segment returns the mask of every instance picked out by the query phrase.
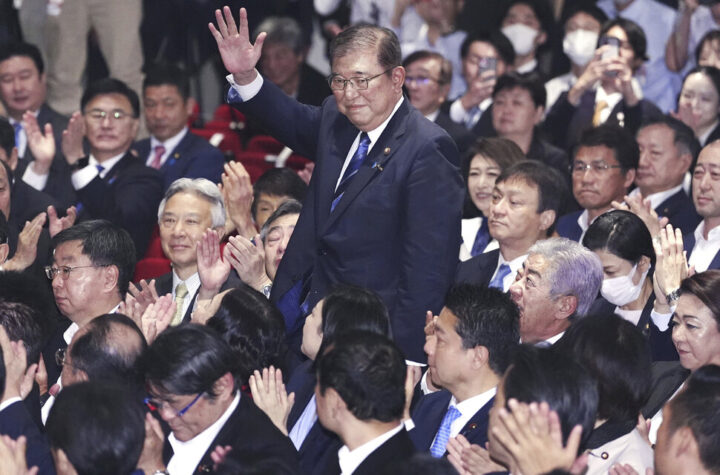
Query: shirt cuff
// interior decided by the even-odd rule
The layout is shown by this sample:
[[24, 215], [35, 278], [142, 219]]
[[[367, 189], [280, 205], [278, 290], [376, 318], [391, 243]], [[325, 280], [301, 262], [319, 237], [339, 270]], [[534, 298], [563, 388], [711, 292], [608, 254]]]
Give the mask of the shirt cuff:
[[[226, 79], [231, 86], [231, 88], [228, 92], [227, 98], [228, 102], [236, 102], [238, 97], [243, 102], [250, 100], [258, 93], [262, 86], [264, 81], [261, 74], [258, 73], [255, 79], [247, 85], [238, 85], [235, 81], [232, 74], [227, 74]], [[233, 91], [237, 93], [237, 98], [233, 97]]]
[[428, 373], [429, 372], [425, 371], [422, 376], [420, 382], [420, 388], [424, 396], [435, 392], [438, 390], [430, 389], [428, 386], [427, 380], [428, 376], [427, 377]]
[[95, 166], [88, 165], [83, 168], [77, 171], [72, 174], [71, 179], [74, 189], [77, 190], [81, 189], [88, 185], [99, 173]]
[[469, 115], [462, 105], [462, 104], [459, 98], [452, 103], [449, 111], [449, 115], [451, 119], [455, 122], [459, 124], [463, 124], [467, 119]]
[[26, 168], [22, 178], [23, 181], [37, 190], [42, 191], [45, 187], [48, 181], [49, 173], [40, 175], [34, 172], [32, 162]]
[[657, 312], [653, 309], [651, 312], [651, 319], [661, 332], [665, 331], [669, 328], [669, 324], [671, 319], [674, 312], [674, 307], [671, 307], [671, 312], [666, 314]]

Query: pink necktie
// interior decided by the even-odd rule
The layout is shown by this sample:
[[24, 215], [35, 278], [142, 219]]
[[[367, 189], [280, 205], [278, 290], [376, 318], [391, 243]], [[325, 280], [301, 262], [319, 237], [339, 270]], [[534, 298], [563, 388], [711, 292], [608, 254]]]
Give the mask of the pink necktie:
[[151, 165], [152, 168], [159, 169], [161, 166], [161, 162], [162, 158], [165, 153], [166, 149], [163, 145], [157, 145], [154, 149], [154, 157], [152, 162]]

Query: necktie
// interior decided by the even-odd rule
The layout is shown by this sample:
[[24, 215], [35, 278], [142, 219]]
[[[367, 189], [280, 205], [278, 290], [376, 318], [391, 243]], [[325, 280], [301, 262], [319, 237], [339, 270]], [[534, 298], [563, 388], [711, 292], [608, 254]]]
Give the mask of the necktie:
[[158, 169], [161, 167], [161, 162], [162, 158], [166, 151], [165, 147], [161, 144], [154, 147], [154, 156], [153, 161], [152, 161], [150, 166], [153, 168]]
[[469, 111], [465, 121], [465, 126], [468, 130], [472, 130], [474, 126], [478, 121], [481, 114], [480, 108], [476, 106]]
[[442, 421], [433, 443], [430, 449], [430, 452], [433, 457], [438, 458], [442, 457], [446, 450], [447, 443], [450, 437], [451, 425], [461, 414], [459, 410], [454, 406], [450, 406], [447, 411]]
[[183, 313], [183, 308], [184, 300], [188, 293], [186, 284], [183, 282], [178, 284], [175, 290], [175, 302], [177, 306], [175, 314], [171, 322], [171, 326], [175, 326], [180, 324], [182, 322], [184, 314]]
[[95, 166], [97, 170], [99, 176], [102, 175], [103, 170], [104, 172], [105, 167], [99, 164], [95, 165]]
[[607, 108], [609, 104], [605, 100], [601, 100], [596, 104], [592, 120], [593, 127], [596, 127], [602, 124], [602, 120], [601, 118], [603, 111]]
[[485, 248], [488, 244], [490, 240], [488, 221], [487, 218], [482, 218], [482, 223], [476, 235], [471, 251], [471, 256], [475, 256], [482, 253]]
[[21, 122], [17, 122], [13, 124], [15, 141], [15, 146], [18, 147], [20, 146], [21, 135], [23, 130], [23, 127]]
[[503, 282], [505, 277], [510, 274], [511, 270], [508, 264], [504, 263], [499, 267], [495, 276], [492, 280], [489, 285], [490, 288], [496, 288], [503, 291], [504, 287]]
[[367, 133], [363, 132], [360, 137], [360, 141], [357, 149], [351, 158], [351, 159], [335, 192], [334, 198], [331, 207], [331, 212], [334, 210], [355, 175], [366, 158], [370, 143], [370, 139]]

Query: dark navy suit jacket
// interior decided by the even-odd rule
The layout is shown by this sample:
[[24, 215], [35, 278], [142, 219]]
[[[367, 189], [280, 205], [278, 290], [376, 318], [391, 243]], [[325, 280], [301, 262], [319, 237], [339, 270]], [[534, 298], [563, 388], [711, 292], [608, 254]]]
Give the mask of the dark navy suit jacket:
[[[694, 232], [689, 233], [684, 235], [683, 240], [684, 248], [687, 252], [688, 260], [690, 256], [696, 242]], [[720, 250], [713, 258], [707, 270], [714, 269], [720, 269]]]
[[[444, 130], [426, 119], [405, 98], [372, 148], [333, 212], [331, 207], [337, 182], [347, 155], [360, 131], [339, 110], [334, 96], [330, 96], [321, 107], [305, 106], [289, 97], [267, 80], [257, 95], [247, 102], [236, 100], [233, 104], [246, 114], [254, 117], [279, 140], [303, 156], [314, 158], [316, 164], [302, 211], [274, 281], [270, 299], [285, 308], [286, 325], [290, 334], [300, 333], [303, 320], [297, 316], [302, 301], [310, 308], [324, 296], [332, 285], [341, 282], [363, 286], [377, 292], [388, 308], [395, 340], [409, 360], [424, 361], [424, 315], [427, 310], [439, 311], [457, 266], [464, 187], [459, 171], [459, 154], [454, 143]], [[308, 290], [301, 292], [289, 292], [303, 285]]]
[[[163, 190], [165, 190], [176, 180], [183, 177], [192, 178], [206, 178], [214, 183], [219, 183], [225, 161], [224, 157], [221, 151], [210, 144], [204, 139], [188, 131], [180, 142], [172, 151], [168, 158], [159, 170], [163, 180]], [[133, 147], [137, 152], [140, 159], [145, 163], [150, 153], [150, 138], [137, 141]]]
[[434, 122], [445, 130], [455, 142], [461, 155], [465, 153], [474, 142], [476, 138], [471, 132], [462, 125], [454, 122], [447, 113], [440, 111], [436, 117]]
[[674, 228], [681, 228], [683, 235], [692, 234], [702, 219], [697, 213], [691, 198], [681, 189], [681, 190], [671, 196], [654, 209], [660, 217], [667, 217]]
[[[452, 395], [447, 389], [426, 395], [421, 398], [411, 416], [416, 427], [409, 431], [409, 435], [418, 451], [429, 451], [448, 408]], [[487, 440], [487, 435], [489, 416], [489, 412], [495, 400], [493, 396], [465, 425], [459, 433], [466, 437], [470, 443], [484, 447]]]
[[494, 250], [475, 256], [468, 260], [459, 263], [455, 278], [455, 283], [468, 283], [482, 285], [488, 285], [491, 281], [497, 267], [500, 254], [499, 248]]
[[14, 439], [16, 439], [23, 434], [27, 439], [26, 459], [29, 468], [37, 466], [41, 475], [50, 474], [55, 474], [55, 470], [51, 453], [47, 441], [31, 418], [22, 401], [18, 401], [11, 404], [0, 412], [0, 434], [9, 436]]
[[[380, 475], [397, 473], [402, 466], [412, 457], [416, 450], [407, 432], [404, 428], [379, 447], [369, 454], [353, 472], [353, 475]], [[337, 451], [333, 457], [322, 461], [327, 463], [318, 466], [324, 467], [320, 470], [315, 469], [314, 473], [325, 475], [340, 475], [341, 471], [339, 465]]]
[[556, 226], [556, 230], [559, 236], [578, 242], [580, 242], [580, 238], [582, 235], [582, 229], [578, 224], [577, 220], [584, 210], [578, 210], [580, 211], [573, 212], [560, 217], [557, 222]]

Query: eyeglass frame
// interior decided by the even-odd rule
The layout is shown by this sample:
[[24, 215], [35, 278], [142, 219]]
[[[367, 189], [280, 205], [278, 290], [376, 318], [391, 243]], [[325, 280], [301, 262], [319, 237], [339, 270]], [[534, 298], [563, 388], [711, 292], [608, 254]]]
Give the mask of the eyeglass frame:
[[134, 114], [126, 112], [120, 109], [116, 109], [109, 112], [101, 109], [93, 109], [85, 113], [89, 118], [98, 122], [101, 122], [107, 118], [110, 118], [118, 122], [128, 117], [135, 118]]
[[[367, 90], [369, 87], [369, 82], [374, 79], [386, 74], [398, 66], [393, 66], [374, 76], [370, 77], [364, 77], [356, 76], [346, 79], [342, 77], [342, 75], [336, 73], [332, 74], [327, 77], [328, 85], [332, 91], [345, 91], [348, 83], [351, 83], [356, 90]], [[343, 83], [343, 87], [339, 89], [333, 88], [333, 80], [338, 77], [342, 79]], [[360, 87], [354, 80], [360, 80], [364, 81], [365, 87]]]
[[44, 269], [46, 277], [52, 282], [57, 275], [62, 274], [62, 280], [68, 280], [72, 271], [78, 269], [95, 267], [96, 268], [103, 267], [107, 267], [112, 264], [104, 264], [102, 265], [76, 266], [75, 267], [67, 266], [61, 266], [55, 267], [49, 266], [45, 266]]
[[76, 368], [76, 366], [66, 361], [67, 352], [68, 348], [58, 348], [54, 355], [55, 362], [57, 366], [61, 367], [68, 366]]
[[597, 174], [602, 174], [606, 172], [611, 169], [623, 169], [623, 165], [609, 165], [606, 163], [601, 161], [599, 162], [591, 162], [586, 164], [582, 162], [574, 162], [569, 165], [569, 170], [571, 174], [580, 173], [584, 173], [590, 170]]
[[202, 391], [188, 404], [179, 411], [174, 409], [170, 404], [165, 401], [159, 401], [156, 399], [151, 397], [147, 397], [143, 399], [143, 403], [153, 412], [157, 411], [158, 412], [162, 411], [164, 406], [168, 407], [174, 411], [176, 416], [182, 418], [199, 399], [204, 396], [206, 392]]
[[412, 82], [416, 82], [416, 84], [422, 85], [426, 85], [431, 82], [435, 82], [439, 85], [445, 85], [438, 79], [429, 77], [417, 76], [406, 76], [404, 80], [404, 84], [408, 84]]

